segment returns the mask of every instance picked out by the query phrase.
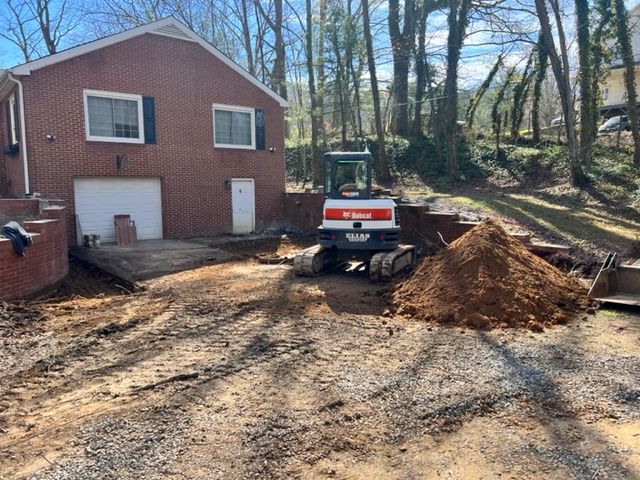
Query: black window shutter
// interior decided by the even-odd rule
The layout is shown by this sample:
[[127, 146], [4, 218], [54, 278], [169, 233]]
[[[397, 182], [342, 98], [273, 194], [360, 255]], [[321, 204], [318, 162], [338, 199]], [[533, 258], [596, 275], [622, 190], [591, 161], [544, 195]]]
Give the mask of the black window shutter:
[[143, 104], [144, 138], [146, 144], [156, 144], [155, 105], [154, 97], [145, 96], [142, 98]]
[[255, 109], [255, 132], [256, 150], [265, 150], [265, 117], [264, 110], [260, 109]]
[[14, 95], [14, 117], [16, 121], [15, 129], [16, 135], [16, 141], [20, 141], [20, 135], [21, 131], [20, 126], [20, 119], [18, 103], [18, 96], [16, 92]]

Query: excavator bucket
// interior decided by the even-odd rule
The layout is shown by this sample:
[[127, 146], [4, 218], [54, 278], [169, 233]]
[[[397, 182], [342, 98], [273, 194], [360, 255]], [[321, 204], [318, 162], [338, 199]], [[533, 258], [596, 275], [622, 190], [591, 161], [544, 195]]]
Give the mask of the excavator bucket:
[[624, 265], [618, 264], [617, 254], [609, 252], [601, 268], [588, 293], [589, 297], [600, 301], [619, 304], [640, 306], [640, 259], [633, 264], [628, 264]]

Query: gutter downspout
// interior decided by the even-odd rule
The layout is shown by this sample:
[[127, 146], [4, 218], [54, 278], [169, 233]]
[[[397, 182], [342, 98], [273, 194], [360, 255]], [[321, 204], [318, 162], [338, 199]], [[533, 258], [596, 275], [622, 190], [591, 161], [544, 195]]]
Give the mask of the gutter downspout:
[[21, 141], [22, 145], [20, 145], [22, 153], [23, 161], [25, 196], [30, 193], [28, 159], [27, 146], [25, 112], [24, 104], [23, 85], [21, 81], [14, 77], [12, 73], [8, 71], [8, 79], [18, 85], [19, 95], [20, 124], [21, 136]]

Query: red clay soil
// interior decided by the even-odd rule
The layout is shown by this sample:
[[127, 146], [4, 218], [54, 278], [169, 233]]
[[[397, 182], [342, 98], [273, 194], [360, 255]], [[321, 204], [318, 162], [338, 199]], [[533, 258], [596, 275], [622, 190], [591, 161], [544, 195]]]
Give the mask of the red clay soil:
[[476, 227], [455, 241], [445, 250], [432, 257], [425, 258], [416, 269], [413, 275], [399, 285], [392, 294], [396, 313], [423, 320], [482, 328], [493, 327], [523, 327], [540, 332], [544, 326], [565, 323], [579, 311], [589, 307], [586, 288], [576, 279], [567, 275], [527, 250], [524, 245], [495, 223], [487, 222]]

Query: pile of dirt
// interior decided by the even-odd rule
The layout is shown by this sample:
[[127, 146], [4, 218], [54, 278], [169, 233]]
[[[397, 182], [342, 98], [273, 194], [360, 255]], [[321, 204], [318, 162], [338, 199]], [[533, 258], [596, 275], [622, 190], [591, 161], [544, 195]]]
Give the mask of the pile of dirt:
[[539, 331], [546, 325], [565, 323], [578, 311], [589, 307], [586, 289], [578, 280], [567, 275], [530, 252], [517, 240], [496, 224], [488, 222], [477, 226], [455, 241], [445, 250], [432, 257], [425, 258], [411, 277], [399, 285], [392, 294], [396, 313], [420, 319], [482, 328], [504, 326], [514, 327], [519, 326]]

